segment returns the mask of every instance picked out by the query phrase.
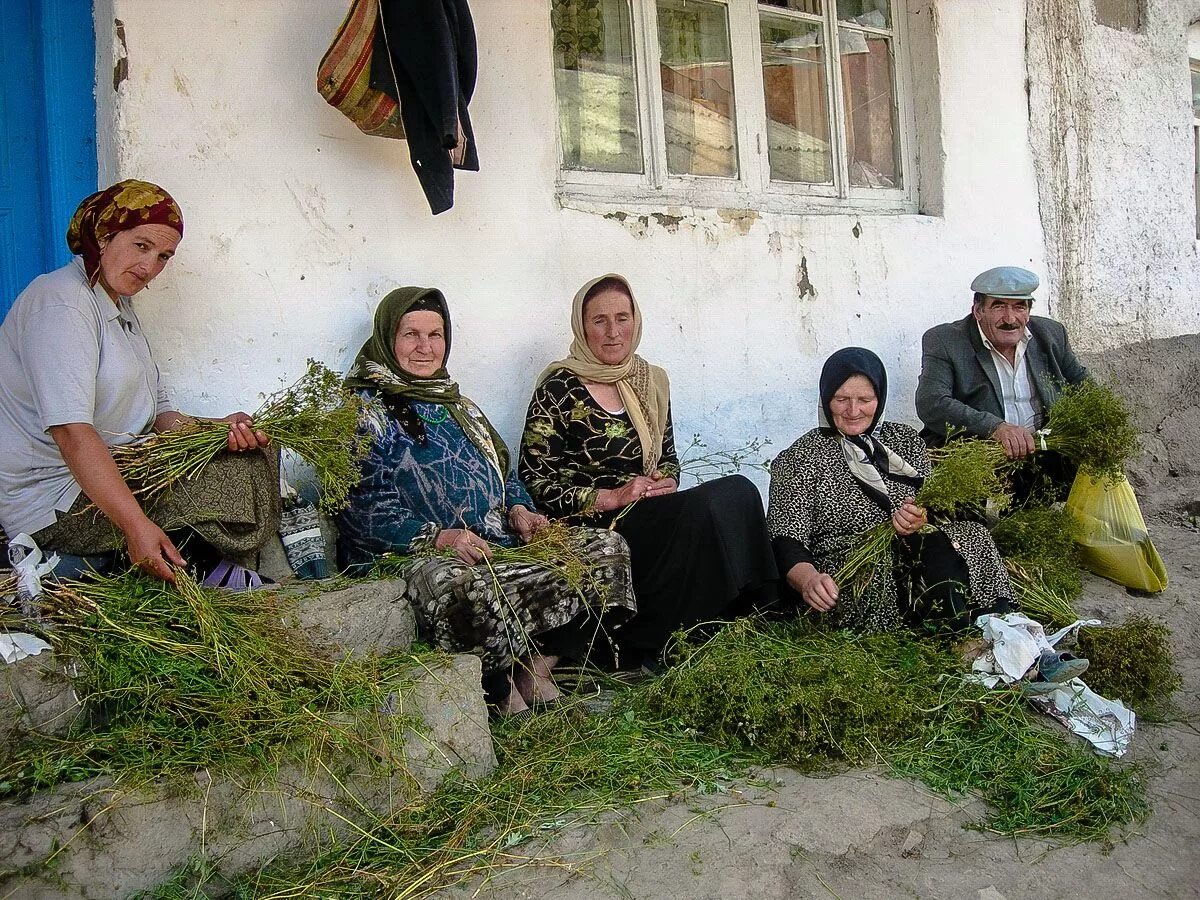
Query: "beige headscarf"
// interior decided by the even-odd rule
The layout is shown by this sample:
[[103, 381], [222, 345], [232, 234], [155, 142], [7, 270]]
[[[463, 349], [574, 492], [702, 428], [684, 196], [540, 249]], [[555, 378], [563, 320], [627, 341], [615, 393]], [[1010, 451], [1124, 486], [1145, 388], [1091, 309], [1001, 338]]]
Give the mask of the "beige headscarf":
[[[661, 454], [670, 401], [669, 380], [664, 369], [650, 364], [635, 353], [642, 335], [642, 320], [638, 303], [626, 279], [619, 275], [610, 273], [590, 280], [579, 289], [573, 301], [571, 322], [574, 338], [567, 357], [551, 363], [538, 378], [539, 385], [557, 371], [565, 369], [587, 381], [616, 385], [620, 396], [640, 440], [645, 474], [650, 475], [656, 471]], [[613, 279], [623, 285], [631, 298], [634, 324], [630, 355], [623, 363], [607, 366], [597, 358], [587, 344], [583, 318], [584, 299], [595, 285], [607, 279]]]

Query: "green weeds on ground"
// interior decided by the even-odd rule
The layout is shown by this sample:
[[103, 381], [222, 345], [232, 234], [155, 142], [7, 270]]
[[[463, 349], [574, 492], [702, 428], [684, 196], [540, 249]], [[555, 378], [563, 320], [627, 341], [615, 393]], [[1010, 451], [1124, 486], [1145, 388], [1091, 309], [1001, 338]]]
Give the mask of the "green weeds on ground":
[[1166, 625], [1141, 614], [1134, 614], [1118, 624], [1081, 628], [1078, 640], [1078, 654], [1089, 659], [1090, 665], [1084, 677], [1090, 687], [1102, 696], [1117, 697], [1132, 705], [1139, 712], [1156, 712], [1169, 702], [1171, 694], [1181, 686], [1183, 680], [1175, 667], [1170, 642], [1170, 630]]
[[743, 619], [703, 643], [678, 642], [675, 664], [662, 679], [645, 688], [645, 703], [654, 713], [667, 714], [702, 736], [810, 771], [879, 763], [948, 795], [978, 792], [992, 807], [981, 827], [1001, 833], [1051, 836], [1064, 841], [1096, 840], [1148, 814], [1141, 768], [1097, 758], [1086, 746], [1046, 726], [1027, 711], [1018, 691], [988, 690], [962, 679], [963, 665], [950, 647], [907, 635], [866, 635], [818, 630], [802, 622], [770, 624]]
[[907, 635], [862, 636], [818, 630], [802, 622], [774, 624], [742, 619], [704, 641], [678, 636], [672, 666], [663, 677], [623, 688], [609, 711], [587, 715], [570, 705], [519, 724], [503, 723], [494, 732], [499, 765], [492, 777], [474, 784], [452, 775], [432, 797], [402, 809], [355, 840], [303, 865], [275, 865], [234, 885], [238, 897], [279, 899], [303, 896], [418, 898], [529, 862], [519, 846], [533, 838], [594, 820], [603, 812], [683, 791], [717, 791], [754, 764], [785, 763], [807, 771], [831, 771], [858, 765], [880, 765], [896, 776], [917, 778], [947, 797], [976, 793], [989, 803], [989, 815], [978, 827], [1003, 834], [1047, 837], [1064, 842], [1102, 839], [1148, 815], [1141, 767], [1106, 761], [1028, 712], [1018, 692], [989, 691], [962, 679], [962, 664], [950, 647]]
[[[154, 894], [165, 899], [232, 893], [242, 898], [369, 897], [418, 898], [528, 862], [522, 844], [630, 805], [687, 791], [719, 792], [754, 765], [785, 763], [812, 772], [875, 764], [898, 776], [917, 778], [945, 796], [978, 794], [990, 807], [979, 827], [1003, 834], [1049, 837], [1062, 842], [1105, 839], [1148, 814], [1141, 767], [1108, 761], [1028, 712], [1018, 692], [986, 690], [963, 679], [963, 664], [949, 644], [905, 634], [859, 636], [816, 628], [804, 620], [775, 623], [747, 618], [708, 636], [677, 635], [669, 670], [660, 678], [618, 686], [611, 707], [589, 714], [578, 701], [520, 722], [498, 722], [493, 733], [499, 764], [493, 776], [473, 782], [452, 773], [432, 796], [416, 799], [306, 860], [279, 861], [234, 882], [217, 881], [211, 864], [198, 859]], [[390, 692], [401, 690], [412, 658], [334, 664], [298, 644], [269, 595], [239, 596], [206, 591], [185, 580], [180, 591], [133, 574], [53, 597], [59, 624], [50, 635], [58, 650], [78, 660], [80, 690], [96, 717], [64, 740], [28, 746], [3, 778], [10, 797], [62, 780], [113, 771], [184, 774], [194, 767], [268, 767], [296, 748], [354, 752], [362, 733], [346, 726], [345, 714], [362, 713], [366, 728], [376, 728]]]
[[291, 616], [272, 593], [236, 594], [203, 588], [181, 571], [174, 587], [141, 574], [46, 586], [43, 635], [71, 668], [73, 687], [84, 708], [65, 736], [31, 737], [18, 745], [0, 767], [0, 796], [19, 796], [59, 783], [105, 774], [137, 781], [168, 777], [186, 782], [199, 767], [219, 773], [272, 771], [284, 758], [315, 760], [344, 753], [399, 766], [400, 758], [380, 761], [381, 747], [398, 752], [414, 722], [405, 716], [383, 714], [411, 684], [415, 660], [410, 654], [336, 662], [321, 654], [285, 621]]

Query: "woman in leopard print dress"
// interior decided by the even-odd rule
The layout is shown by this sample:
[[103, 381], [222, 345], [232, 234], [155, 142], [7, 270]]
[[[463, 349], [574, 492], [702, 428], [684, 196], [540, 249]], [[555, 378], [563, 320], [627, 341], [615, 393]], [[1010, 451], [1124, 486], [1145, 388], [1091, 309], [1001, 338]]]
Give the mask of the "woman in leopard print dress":
[[[829, 357], [820, 377], [821, 426], [806, 433], [776, 459], [772, 467], [768, 521], [779, 565], [788, 585], [812, 610], [829, 616], [838, 626], [866, 632], [892, 630], [907, 625], [939, 622], [962, 628], [983, 612], [1005, 612], [1014, 604], [1012, 587], [991, 535], [977, 522], [948, 522], [928, 530], [926, 512], [913, 503], [913, 496], [931, 467], [926, 447], [916, 431], [903, 424], [882, 421], [887, 390], [886, 371], [876, 354], [861, 348], [846, 348]], [[890, 521], [899, 539], [892, 542], [892, 564], [879, 566], [865, 590], [856, 597], [833, 580], [862, 531]]]

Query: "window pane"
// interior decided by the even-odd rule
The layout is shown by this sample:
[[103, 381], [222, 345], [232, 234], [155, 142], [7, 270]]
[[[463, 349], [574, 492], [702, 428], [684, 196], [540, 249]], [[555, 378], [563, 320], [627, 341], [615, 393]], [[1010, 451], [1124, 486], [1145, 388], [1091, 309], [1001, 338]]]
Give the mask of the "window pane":
[[551, 17], [554, 33], [555, 79], [564, 168], [578, 170], [637, 173], [643, 172], [638, 113], [629, 0], [552, 0]]
[[822, 4], [821, 0], [760, 0], [760, 5], [781, 8], [814, 15], [822, 15]]
[[832, 182], [832, 163], [825, 69], [825, 51], [822, 25], [762, 13], [760, 21], [764, 90], [766, 105], [768, 151], [772, 181], [827, 183]]
[[668, 172], [673, 174], [737, 177], [734, 100], [729, 36], [725, 6], [698, 0], [658, 0], [657, 7]]
[[1191, 72], [1191, 80], [1194, 118], [1200, 118], [1200, 62], [1194, 60], [1190, 62]]
[[893, 84], [894, 64], [890, 39], [847, 29], [839, 29], [839, 48], [841, 56], [842, 80], [845, 105], [847, 149], [851, 184], [860, 187], [894, 188], [902, 186], [897, 140], [896, 108]]
[[837, 0], [837, 11], [839, 20], [873, 28], [890, 29], [891, 25], [890, 0]]

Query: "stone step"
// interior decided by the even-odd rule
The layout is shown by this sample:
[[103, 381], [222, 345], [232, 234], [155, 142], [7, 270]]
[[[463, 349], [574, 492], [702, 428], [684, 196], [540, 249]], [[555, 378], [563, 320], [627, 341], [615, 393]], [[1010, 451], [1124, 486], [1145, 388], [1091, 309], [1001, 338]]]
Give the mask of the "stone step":
[[103, 778], [58, 787], [24, 801], [0, 804], [0, 896], [34, 899], [120, 897], [155, 887], [197, 856], [208, 859], [225, 878], [252, 871], [273, 858], [310, 852], [357, 827], [366, 827], [420, 794], [431, 792], [452, 768], [474, 779], [489, 774], [496, 764], [480, 682], [479, 658], [460, 654], [414, 670], [415, 686], [382, 714], [415, 715], [424, 727], [406, 729], [402, 771], [370, 772], [362, 764], [336, 760], [330, 768], [306, 761], [284, 765], [273, 777], [220, 777], [201, 770], [185, 791], [176, 783], [134, 787]]

